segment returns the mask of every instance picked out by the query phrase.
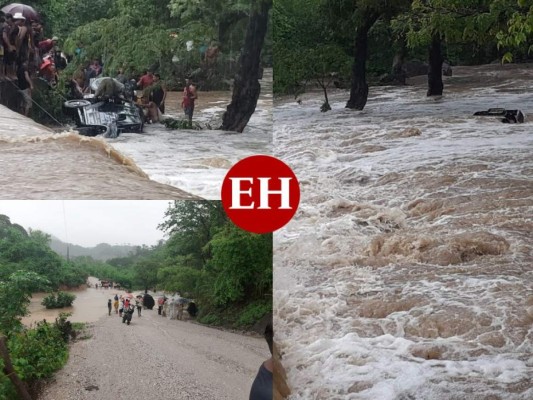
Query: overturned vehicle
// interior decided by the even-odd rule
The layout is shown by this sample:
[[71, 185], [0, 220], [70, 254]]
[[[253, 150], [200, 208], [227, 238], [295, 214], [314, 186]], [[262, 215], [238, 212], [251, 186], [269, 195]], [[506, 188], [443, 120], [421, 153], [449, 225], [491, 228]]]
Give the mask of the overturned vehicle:
[[486, 111], [478, 111], [474, 113], [474, 116], [487, 116], [498, 117], [502, 123], [525, 123], [525, 116], [521, 110], [507, 110], [503, 108], [491, 108]]
[[95, 79], [91, 82], [90, 87], [93, 93], [85, 94], [83, 99], [67, 100], [63, 105], [63, 109], [65, 113], [73, 118], [76, 124], [76, 129], [81, 135], [90, 136], [102, 135], [106, 137], [115, 138], [121, 133], [130, 132], [137, 133], [141, 133], [143, 129], [144, 121], [142, 109], [130, 100], [128, 100], [123, 96], [124, 86], [119, 82], [112, 78], [105, 77]]

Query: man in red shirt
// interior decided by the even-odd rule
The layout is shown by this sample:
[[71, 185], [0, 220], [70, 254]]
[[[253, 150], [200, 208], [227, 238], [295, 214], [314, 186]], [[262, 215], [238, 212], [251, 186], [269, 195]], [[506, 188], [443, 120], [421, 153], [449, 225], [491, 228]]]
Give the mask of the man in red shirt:
[[141, 77], [137, 83], [137, 86], [142, 90], [152, 85], [154, 81], [154, 76], [152, 72], [153, 71], [147, 71], [147, 73]]

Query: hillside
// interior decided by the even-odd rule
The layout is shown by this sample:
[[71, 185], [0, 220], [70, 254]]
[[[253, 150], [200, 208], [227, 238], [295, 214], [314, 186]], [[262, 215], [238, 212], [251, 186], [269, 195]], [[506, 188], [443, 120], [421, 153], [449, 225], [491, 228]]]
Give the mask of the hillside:
[[[87, 247], [71, 244], [69, 246], [69, 253], [70, 257], [89, 256], [96, 260], [105, 261], [109, 259], [128, 256], [138, 246], [130, 245], [110, 245], [106, 243], [101, 243], [93, 247]], [[52, 236], [50, 246], [54, 251], [63, 256], [66, 257], [67, 253], [67, 244], [57, 238]]]

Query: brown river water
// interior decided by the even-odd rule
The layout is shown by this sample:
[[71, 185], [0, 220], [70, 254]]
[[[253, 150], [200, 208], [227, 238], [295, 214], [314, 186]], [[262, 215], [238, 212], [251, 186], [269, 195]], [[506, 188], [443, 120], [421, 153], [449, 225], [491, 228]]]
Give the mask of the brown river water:
[[[146, 125], [143, 134], [125, 133], [115, 139], [101, 138], [90, 138], [78, 135], [72, 127], [65, 126], [61, 132], [55, 132], [1, 106], [0, 113], [0, 199], [187, 199], [199, 197], [219, 200], [221, 183], [228, 169], [239, 160], [253, 154], [270, 152], [272, 117], [272, 70], [265, 70], [261, 94], [256, 109], [243, 135], [238, 135], [216, 130], [220, 124], [222, 115], [231, 99], [231, 92], [200, 92], [196, 103], [194, 119], [205, 127], [209, 125], [213, 129], [195, 130], [169, 130], [159, 123]], [[181, 108], [182, 93], [170, 92], [166, 104], [165, 115], [175, 118], [186, 119]]]
[[[302, 194], [300, 207], [293, 221], [275, 234], [274, 296], [275, 326], [294, 399], [443, 400], [533, 400], [533, 65], [491, 65], [454, 68], [454, 76], [445, 80], [445, 95], [437, 99], [427, 98], [425, 77], [414, 79], [409, 86], [371, 88], [369, 102], [362, 113], [343, 109], [349, 93], [340, 90], [331, 92], [332, 112], [320, 113], [321, 95], [306, 94], [301, 105], [286, 101], [274, 106], [276, 155], [288, 163], [299, 177]], [[490, 108], [522, 109], [530, 117], [525, 124], [503, 124], [495, 117], [473, 117], [473, 112]]]
[[121, 295], [127, 292], [113, 289], [95, 289], [94, 284], [99, 281], [95, 277], [90, 277], [89, 280], [91, 287], [84, 286], [76, 290], [67, 290], [67, 292], [74, 294], [76, 298], [73, 303], [73, 307], [68, 307], [61, 309], [46, 309], [41, 303], [47, 293], [36, 293], [32, 296], [28, 315], [22, 319], [23, 323], [28, 326], [35, 322], [45, 319], [49, 322], [53, 322], [62, 312], [67, 312], [73, 315], [68, 319], [73, 322], [95, 322], [103, 316], [107, 315], [108, 311], [107, 305], [108, 299], [113, 299], [115, 294]]

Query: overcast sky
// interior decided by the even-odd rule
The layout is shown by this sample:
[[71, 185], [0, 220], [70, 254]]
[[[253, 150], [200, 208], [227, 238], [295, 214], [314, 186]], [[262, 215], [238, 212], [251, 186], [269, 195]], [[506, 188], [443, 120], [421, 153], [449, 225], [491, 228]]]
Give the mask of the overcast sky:
[[43, 231], [57, 237], [62, 241], [87, 247], [91, 247], [101, 243], [143, 245], [154, 245], [159, 240], [165, 237], [163, 232], [157, 229], [157, 225], [164, 221], [164, 214], [168, 207], [170, 201], [121, 201], [115, 200], [111, 201], [97, 200], [87, 201], [83, 200], [75, 201], [39, 201], [21, 200], [15, 201], [1, 200], [0, 205], [0, 213], [9, 216], [12, 223], [16, 223], [24, 227]]

